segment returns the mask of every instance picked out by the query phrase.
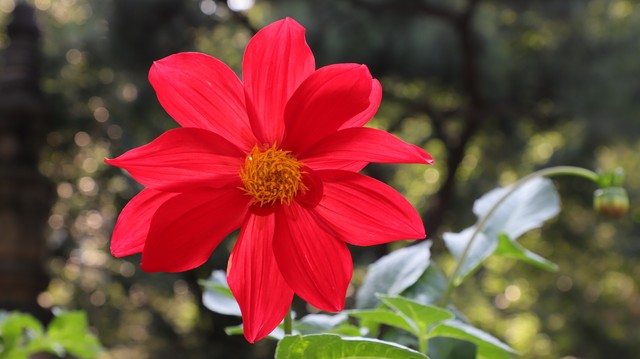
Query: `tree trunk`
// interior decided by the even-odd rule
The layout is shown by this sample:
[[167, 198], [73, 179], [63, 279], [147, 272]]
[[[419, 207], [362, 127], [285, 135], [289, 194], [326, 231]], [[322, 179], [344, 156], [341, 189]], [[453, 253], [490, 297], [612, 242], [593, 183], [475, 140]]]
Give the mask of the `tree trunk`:
[[38, 43], [39, 33], [35, 21], [33, 8], [23, 2], [15, 6], [12, 20], [6, 29], [11, 43], [0, 56], [0, 309], [28, 311], [46, 322], [49, 314], [37, 304], [37, 295], [47, 288], [48, 280], [44, 268], [47, 252], [44, 230], [54, 196], [52, 183], [38, 171], [38, 154], [44, 142], [45, 108], [38, 84]]

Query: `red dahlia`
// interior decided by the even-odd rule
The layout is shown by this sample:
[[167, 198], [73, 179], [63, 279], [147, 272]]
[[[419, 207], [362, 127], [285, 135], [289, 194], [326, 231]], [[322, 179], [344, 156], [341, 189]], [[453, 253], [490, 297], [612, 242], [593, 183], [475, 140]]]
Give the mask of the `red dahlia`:
[[357, 64], [334, 64], [316, 70], [313, 55], [305, 41], [303, 27], [289, 17], [265, 27], [251, 39], [244, 54], [242, 82], [222, 61], [201, 53], [179, 53], [154, 62], [148, 77], [163, 108], [183, 127], [167, 131], [152, 142], [105, 162], [125, 169], [146, 188], [131, 200], [120, 214], [112, 236], [111, 252], [118, 257], [142, 252], [142, 269], [146, 271], [185, 271], [203, 264], [218, 244], [229, 234], [239, 228], [240, 233], [228, 263], [228, 283], [242, 311], [245, 336], [250, 343], [265, 337], [283, 320], [295, 293], [316, 307], [328, 311], [343, 310], [346, 290], [352, 275], [352, 260], [346, 243], [362, 246], [380, 244], [395, 240], [425, 238], [424, 227], [418, 214], [408, 201], [388, 185], [358, 173], [367, 163], [433, 163], [428, 153], [381, 130], [363, 127], [377, 111], [382, 93], [379, 82], [373, 79], [366, 66]]

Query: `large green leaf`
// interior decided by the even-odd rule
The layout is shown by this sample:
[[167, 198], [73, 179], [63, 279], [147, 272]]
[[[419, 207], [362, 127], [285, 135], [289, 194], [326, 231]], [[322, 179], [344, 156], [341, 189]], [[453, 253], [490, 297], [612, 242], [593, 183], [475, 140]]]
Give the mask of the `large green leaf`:
[[374, 339], [358, 337], [352, 338], [344, 338], [336, 335], [327, 334], [300, 336], [302, 335], [291, 336], [287, 336], [280, 341], [277, 346], [275, 359], [305, 359], [309, 358], [320, 359], [422, 359], [427, 358], [425, 355], [406, 347], [393, 343]]
[[511, 186], [501, 188], [493, 190], [483, 196], [474, 203], [473, 211], [480, 219], [488, 214], [492, 207], [498, 206], [483, 226], [478, 232], [475, 225], [466, 229], [459, 233], [444, 233], [443, 238], [447, 247], [456, 259], [460, 260], [467, 245], [475, 233], [475, 238], [468, 251], [467, 256], [456, 279], [456, 284], [461, 283], [463, 279], [471, 273], [498, 249], [499, 237], [502, 232], [513, 241], [529, 230], [540, 227], [547, 220], [557, 215], [560, 209], [560, 202], [559, 197], [552, 182], [545, 178], [535, 178], [526, 182], [516, 189], [504, 200], [505, 195], [512, 190]]
[[200, 283], [204, 288], [202, 299], [205, 307], [214, 312], [226, 315], [241, 316], [240, 309], [228, 286], [225, 270], [214, 270], [209, 278], [205, 281], [200, 281]]
[[378, 260], [369, 266], [367, 274], [356, 296], [356, 308], [362, 309], [375, 307], [380, 303], [380, 299], [375, 295], [379, 293], [382, 294], [395, 295], [399, 294], [414, 284], [418, 280], [428, 267], [430, 263], [430, 251], [431, 241], [423, 241], [423, 242], [394, 251]]
[[477, 348], [477, 357], [483, 359], [510, 359], [516, 352], [510, 347], [496, 338], [481, 330], [472, 326], [456, 320], [448, 320], [437, 325], [429, 334], [430, 337], [443, 337], [454, 338], [468, 341], [474, 343]]
[[415, 334], [420, 337], [426, 335], [430, 327], [436, 323], [449, 319], [454, 318], [454, 315], [450, 312], [444, 309], [430, 305], [422, 304], [406, 298], [400, 297], [380, 296], [381, 299], [385, 304], [401, 313], [415, 324], [418, 330]]

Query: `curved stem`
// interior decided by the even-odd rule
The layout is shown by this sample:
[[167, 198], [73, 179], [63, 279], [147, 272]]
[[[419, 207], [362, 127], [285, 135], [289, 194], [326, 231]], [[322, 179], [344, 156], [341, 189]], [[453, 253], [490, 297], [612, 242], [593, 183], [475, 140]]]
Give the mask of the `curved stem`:
[[590, 170], [578, 167], [570, 166], [558, 166], [540, 170], [532, 173], [522, 178], [512, 185], [496, 202], [478, 221], [473, 232], [462, 253], [449, 279], [447, 287], [443, 296], [440, 301], [440, 306], [445, 308], [448, 303], [454, 287], [458, 275], [468, 255], [474, 241], [482, 230], [490, 218], [501, 204], [514, 192], [521, 186], [528, 181], [537, 177], [549, 177], [565, 175], [571, 175], [585, 178], [597, 183], [599, 178], [598, 174]]

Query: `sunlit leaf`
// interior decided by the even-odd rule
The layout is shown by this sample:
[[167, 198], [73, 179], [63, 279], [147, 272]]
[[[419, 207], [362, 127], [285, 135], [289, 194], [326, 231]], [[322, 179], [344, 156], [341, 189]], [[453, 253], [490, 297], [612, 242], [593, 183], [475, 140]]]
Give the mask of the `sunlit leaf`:
[[203, 303], [205, 307], [212, 311], [226, 315], [241, 316], [239, 305], [233, 296], [228, 285], [225, 271], [221, 270], [214, 270], [209, 278], [205, 281], [201, 281], [200, 284], [204, 287], [203, 298]]
[[8, 349], [17, 348], [22, 340], [23, 335], [28, 335], [31, 339], [39, 337], [43, 335], [43, 327], [41, 323], [30, 314], [15, 312], [9, 314], [4, 317], [2, 322], [0, 322], [0, 338], [2, 338], [2, 344], [4, 348]]
[[500, 234], [504, 233], [513, 241], [529, 230], [540, 227], [547, 220], [557, 215], [560, 209], [560, 200], [553, 184], [550, 180], [543, 178], [535, 178], [526, 182], [514, 191], [505, 199], [503, 197], [513, 188], [509, 186], [493, 190], [483, 196], [474, 203], [473, 211], [480, 218], [484, 217], [496, 204], [497, 207], [490, 216], [483, 227], [478, 232], [476, 225], [468, 228], [459, 233], [444, 233], [443, 238], [447, 247], [457, 260], [461, 258], [470, 240], [475, 236], [456, 280], [456, 284], [461, 283], [463, 279], [476, 269], [480, 264], [494, 253], [498, 248]]
[[359, 310], [349, 311], [347, 315], [360, 319], [365, 326], [369, 321], [377, 324], [382, 324], [402, 329], [414, 334], [418, 331], [418, 327], [412, 322], [402, 315], [389, 310], [381, 309], [376, 309], [372, 310]]
[[29, 356], [31, 352], [28, 350], [24, 348], [12, 348], [14, 349], [0, 351], [0, 358], [5, 359], [28, 359]]
[[360, 337], [350, 338], [344, 338], [336, 335], [328, 334], [300, 336], [302, 335], [287, 336], [279, 342], [276, 352], [275, 359], [305, 359], [309, 358], [322, 359], [345, 359], [349, 358], [386, 359], [424, 359], [426, 356], [412, 349], [393, 343], [380, 340]]
[[491, 359], [510, 359], [516, 352], [510, 347], [496, 338], [481, 330], [472, 326], [461, 322], [457, 320], [448, 320], [437, 325], [429, 334], [432, 337], [446, 337], [464, 340], [474, 343], [477, 348], [477, 354], [478, 358]]
[[94, 358], [97, 354], [103, 350], [96, 336], [89, 332], [86, 313], [77, 311], [75, 312], [64, 312], [58, 315], [52, 320], [47, 329], [47, 337], [52, 345], [59, 345], [63, 347], [65, 351], [75, 356], [82, 358]]
[[431, 241], [424, 241], [418, 244], [407, 247], [394, 251], [378, 260], [369, 266], [367, 274], [356, 296], [356, 307], [360, 309], [369, 308], [373, 308], [380, 303], [380, 299], [376, 297], [376, 294], [398, 295], [415, 283], [425, 271], [428, 267], [430, 263], [430, 251]]
[[29, 353], [36, 353], [45, 352], [49, 353], [54, 354], [60, 357], [64, 357], [66, 353], [66, 348], [54, 339], [52, 339], [45, 335], [35, 338], [28, 343], [26, 350]]
[[401, 297], [380, 296], [381, 299], [385, 304], [401, 313], [415, 324], [418, 329], [417, 336], [425, 335], [430, 327], [436, 323], [449, 319], [454, 318], [454, 315], [450, 312], [444, 309], [431, 305], [421, 304], [409, 299]]
[[[500, 233], [504, 233], [514, 240], [530, 230], [541, 227], [547, 220], [556, 216], [560, 210], [560, 199], [552, 181], [546, 178], [537, 177], [526, 182], [513, 192], [494, 212], [489, 222], [484, 226], [483, 231], [487, 236], [496, 238]], [[483, 217], [512, 187], [508, 186], [490, 191], [474, 202], [473, 211], [479, 219]]]
[[455, 284], [459, 284], [465, 277], [473, 272], [481, 263], [492, 255], [497, 248], [497, 239], [493, 240], [486, 236], [481, 232], [476, 233], [476, 227], [474, 226], [466, 229], [459, 233], [444, 233], [443, 238], [447, 247], [457, 260], [460, 260], [467, 244], [473, 237], [474, 233], [476, 234], [470, 247], [467, 251], [466, 257], [460, 268]]
[[516, 242], [512, 240], [504, 234], [499, 235], [499, 243], [495, 254], [498, 255], [514, 258], [548, 271], [554, 271], [558, 270], [558, 266], [554, 263], [546, 259], [541, 256], [526, 249]]
[[336, 334], [341, 336], [350, 337], [356, 337], [366, 335], [368, 334], [368, 329], [364, 328], [359, 328], [355, 326], [348, 323], [343, 323], [336, 327], [326, 331], [326, 333], [331, 334]]
[[446, 289], [448, 283], [447, 279], [435, 262], [432, 262], [416, 283], [415, 283], [400, 294], [404, 297], [411, 299], [419, 303], [426, 304], [431, 304], [438, 303], [441, 299]]

